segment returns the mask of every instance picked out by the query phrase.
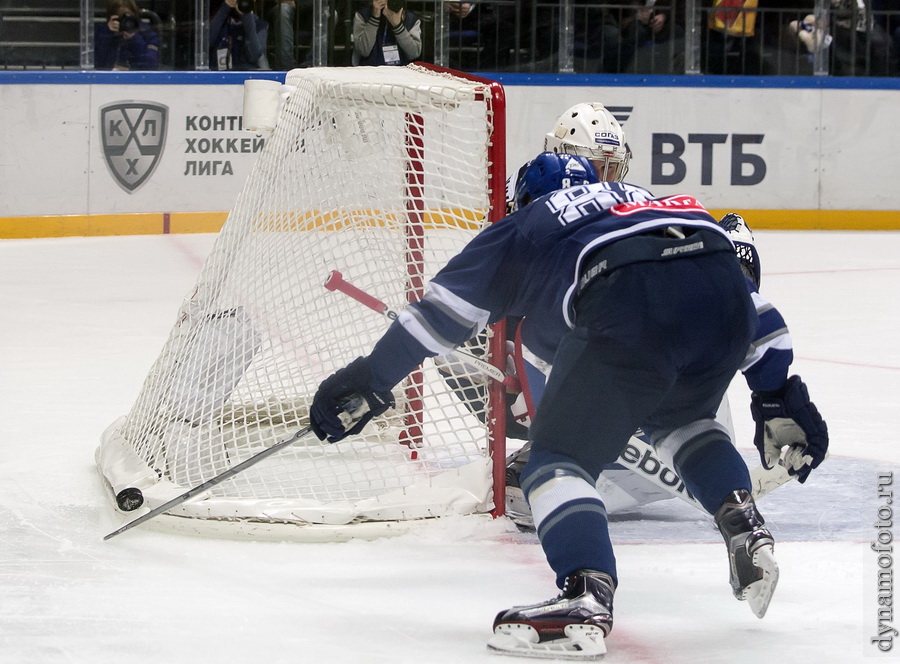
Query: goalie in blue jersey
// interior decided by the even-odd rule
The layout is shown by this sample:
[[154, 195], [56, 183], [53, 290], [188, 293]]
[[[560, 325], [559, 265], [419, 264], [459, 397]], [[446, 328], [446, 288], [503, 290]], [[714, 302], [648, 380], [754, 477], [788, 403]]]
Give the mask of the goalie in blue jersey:
[[[751, 411], [758, 428], [754, 441], [766, 466], [781, 463], [802, 482], [826, 457], [828, 431], [799, 376], [787, 377], [793, 353], [783, 318], [744, 275], [728, 234], [693, 196], [679, 195], [658, 198], [639, 186], [598, 180], [593, 166], [585, 157], [543, 153], [527, 168], [551, 185], [535, 200], [480, 233], [430, 281], [423, 299], [406, 307], [370, 352], [322, 382], [310, 410], [312, 427], [320, 438], [335, 442], [358, 430], [393, 404], [391, 389], [427, 357], [447, 354], [490, 323], [511, 316], [530, 320], [528, 346], [537, 358], [553, 367], [530, 429], [531, 453], [520, 478], [543, 550], [562, 591], [556, 599], [499, 612], [489, 648], [529, 656], [587, 659], [602, 656], [613, 621], [613, 597], [618, 581], [604, 503], [594, 484], [600, 472], [620, 455], [634, 431], [642, 429], [660, 455], [670, 459], [686, 486], [713, 518], [727, 546], [732, 592], [762, 618], [778, 581], [773, 539], [752, 499], [748, 468], [714, 414], [733, 376], [741, 370], [753, 392]], [[364, 398], [370, 410], [352, 426], [338, 417], [348, 399]]]

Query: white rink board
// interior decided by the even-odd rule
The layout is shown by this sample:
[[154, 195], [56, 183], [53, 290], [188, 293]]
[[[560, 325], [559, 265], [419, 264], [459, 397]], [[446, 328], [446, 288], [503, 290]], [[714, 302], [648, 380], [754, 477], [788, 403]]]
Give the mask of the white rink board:
[[[711, 209], [900, 210], [900, 194], [894, 175], [900, 165], [893, 138], [896, 118], [900, 116], [900, 90], [707, 87], [615, 87], [507, 85], [507, 164], [510, 171], [542, 150], [544, 136], [560, 112], [580, 101], [601, 100], [621, 117], [634, 155], [628, 179], [661, 195], [689, 191]], [[230, 210], [259, 153], [255, 135], [236, 128], [242, 113], [243, 86], [238, 84], [4, 84], [0, 85], [0, 217], [185, 212], [220, 212]], [[168, 108], [167, 134], [161, 157], [152, 175], [131, 193], [118, 185], [104, 160], [100, 132], [100, 109], [109, 103], [150, 102]], [[684, 142], [684, 178], [673, 184], [654, 184], [653, 136], [679, 136]], [[766, 176], [752, 185], [732, 185], [734, 143], [742, 136], [762, 136], [762, 143], [748, 143], [740, 149], [765, 161]], [[697, 135], [714, 135], [714, 143], [690, 142]], [[702, 181], [705, 166], [709, 183]]]
[[822, 94], [822, 120], [821, 207], [829, 209], [900, 209], [900, 190], [897, 186], [897, 173], [900, 166], [900, 147], [898, 143], [896, 126], [900, 111], [900, 91], [870, 90], [863, 94], [851, 94], [837, 90], [824, 90]]
[[[900, 208], [900, 190], [893, 184], [900, 161], [893, 136], [900, 111], [900, 91], [737, 88], [587, 87], [508, 87], [508, 166], [511, 171], [542, 149], [543, 138], [563, 109], [585, 101], [601, 101], [620, 117], [633, 155], [627, 180], [645, 186], [658, 195], [692, 192], [711, 209], [819, 209], [888, 210]], [[686, 177], [676, 185], [654, 184], [652, 174], [653, 135], [674, 134], [685, 140]], [[743, 153], [760, 156], [766, 163], [766, 176], [759, 184], [738, 187], [730, 183], [733, 142], [736, 135], [763, 136], [761, 144], [745, 144]], [[702, 184], [703, 158], [701, 144], [687, 142], [691, 134], [727, 135], [725, 142], [711, 145], [711, 184]]]
[[[191, 86], [129, 85], [9, 85], [0, 87], [0, 140], [5, 148], [0, 153], [0, 197], [4, 201], [1, 216], [20, 216], [70, 214], [105, 214], [176, 211], [183, 212], [230, 210], [259, 153], [213, 152], [213, 144], [226, 151], [230, 139], [238, 150], [243, 139], [255, 139], [255, 134], [228, 127], [242, 115], [242, 86], [208, 85]], [[168, 107], [167, 139], [156, 169], [143, 185], [130, 193], [119, 186], [105, 163], [99, 127], [101, 108], [109, 103], [148, 102]], [[230, 161], [233, 175], [185, 176], [188, 161]], [[220, 118], [224, 128], [191, 129], [201, 117]], [[201, 139], [209, 140], [209, 152], [195, 152]]]
[[88, 209], [88, 190], [91, 136], [90, 87], [81, 85], [0, 85], [0, 205], [0, 216], [56, 214], [74, 214]]

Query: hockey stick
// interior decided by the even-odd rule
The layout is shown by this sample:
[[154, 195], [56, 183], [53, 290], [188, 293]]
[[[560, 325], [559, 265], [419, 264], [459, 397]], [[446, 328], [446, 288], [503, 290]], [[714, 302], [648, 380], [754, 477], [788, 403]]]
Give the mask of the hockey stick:
[[[388, 308], [387, 304], [345, 280], [339, 271], [333, 270], [324, 284], [325, 288], [330, 291], [337, 291], [341, 292], [367, 307], [385, 316], [392, 321], [397, 319], [398, 314]], [[516, 378], [507, 376], [504, 371], [477, 356], [462, 350], [457, 349], [452, 352], [459, 360], [470, 364], [489, 377], [509, 386]]]
[[[688, 492], [681, 479], [674, 470], [665, 465], [659, 458], [654, 447], [637, 436], [632, 436], [628, 443], [638, 451], [638, 459], [632, 463], [621, 455], [617, 461], [624, 467], [649, 481], [660, 489], [706, 513], [698, 501]], [[392, 320], [397, 319], [397, 313], [390, 310], [384, 302], [346, 281], [338, 270], [333, 270], [324, 284], [326, 289], [344, 293], [362, 304]], [[768, 471], [761, 465], [750, 470], [751, 482], [751, 490], [755, 498], [759, 498], [792, 479], [783, 466], [780, 464]], [[457, 349], [453, 353], [461, 360], [470, 363], [491, 378], [507, 385], [516, 378], [508, 376], [498, 368], [478, 357]], [[677, 480], [674, 485], [663, 480], [661, 476], [665, 469]], [[657, 472], [650, 472], [643, 466], [649, 460], [656, 464]]]
[[105, 541], [147, 521], [166, 511], [183, 503], [197, 495], [245, 470], [284, 448], [297, 442], [312, 432], [311, 426], [306, 426], [280, 442], [254, 455], [205, 482], [185, 492], [126, 524], [118, 529], [106, 535], [103, 539]]

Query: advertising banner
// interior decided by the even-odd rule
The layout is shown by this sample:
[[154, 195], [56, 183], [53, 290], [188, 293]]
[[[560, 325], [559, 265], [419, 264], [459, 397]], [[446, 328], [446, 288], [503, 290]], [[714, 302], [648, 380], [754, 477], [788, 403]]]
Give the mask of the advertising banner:
[[0, 160], [2, 198], [0, 216], [16, 216], [225, 211], [230, 209], [265, 142], [261, 136], [242, 130], [242, 85], [96, 85], [90, 86], [4, 85], [0, 113], [4, 148]]
[[[510, 168], [531, 158], [543, 147], [543, 138], [563, 110], [584, 101], [601, 101], [621, 123], [633, 155], [627, 181], [646, 187], [658, 195], [690, 193], [712, 208], [811, 210], [821, 208], [900, 209], [900, 191], [884, 186], [884, 195], [878, 201], [859, 196], [853, 190], [859, 177], [836, 163], [824, 170], [839, 169], [841, 181], [826, 198], [821, 190], [823, 167], [847, 140], [858, 147], [861, 133], [878, 154], [889, 147], [877, 135], [889, 129], [888, 115], [874, 114], [883, 126], [871, 127], [871, 112], [865, 133], [854, 127], [858, 122], [836, 121], [871, 98], [872, 91], [829, 91], [839, 99], [828, 97], [835, 108], [827, 114], [823, 112], [823, 91], [812, 89], [605, 87], [555, 88], [507, 87], [509, 111], [509, 158]], [[885, 174], [870, 173], [870, 180], [860, 186], [886, 185]], [[884, 103], [894, 113], [900, 112], [900, 93], [888, 92], [893, 105]]]
[[[562, 111], [578, 102], [602, 101], [622, 124], [633, 156], [627, 180], [660, 195], [686, 193], [698, 197], [709, 209], [794, 211], [793, 219], [809, 219], [812, 228], [825, 216], [840, 223], [842, 210], [889, 228], [900, 214], [900, 190], [892, 184], [900, 160], [891, 139], [896, 117], [900, 116], [900, 90], [799, 87], [659, 86], [548, 86], [507, 84], [507, 162], [510, 173], [542, 150], [544, 137]], [[262, 136], [242, 130], [242, 84], [13, 84], [0, 85], [0, 234], [9, 237], [28, 235], [7, 232], [10, 225], [28, 224], [42, 217], [84, 216], [109, 222], [96, 233], [114, 232], [122, 215], [194, 215], [214, 212], [217, 224], [232, 207], [266, 141]], [[161, 232], [155, 219], [146, 232]]]

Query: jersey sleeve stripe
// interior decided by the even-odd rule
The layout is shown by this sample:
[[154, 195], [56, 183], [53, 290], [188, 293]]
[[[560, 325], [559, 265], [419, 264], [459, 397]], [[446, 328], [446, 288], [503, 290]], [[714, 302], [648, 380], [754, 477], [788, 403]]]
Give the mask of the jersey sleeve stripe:
[[417, 341], [432, 354], [439, 355], [445, 355], [453, 351], [457, 344], [453, 343], [442, 337], [421, 313], [415, 305], [411, 305], [403, 310], [398, 317], [398, 323]]
[[474, 328], [476, 332], [484, 328], [489, 320], [490, 312], [472, 304], [452, 292], [438, 283], [431, 282], [425, 295], [424, 299], [433, 304], [447, 315], [453, 317], [456, 322], [467, 327]]
[[398, 322], [423, 346], [430, 352], [439, 355], [449, 354], [459, 345], [478, 333], [487, 324], [489, 312], [472, 305], [442, 286], [431, 282], [422, 301], [411, 305], [403, 310], [398, 318]]
[[476, 334], [487, 324], [490, 312], [473, 305], [439, 284], [431, 283], [423, 299], [445, 316], [461, 327], [473, 329]]
[[793, 358], [792, 341], [786, 324], [779, 311], [759, 293], [754, 291], [751, 295], [759, 317], [759, 326], [755, 337], [749, 348], [741, 369], [751, 389], [760, 390], [777, 389], [783, 382]]

